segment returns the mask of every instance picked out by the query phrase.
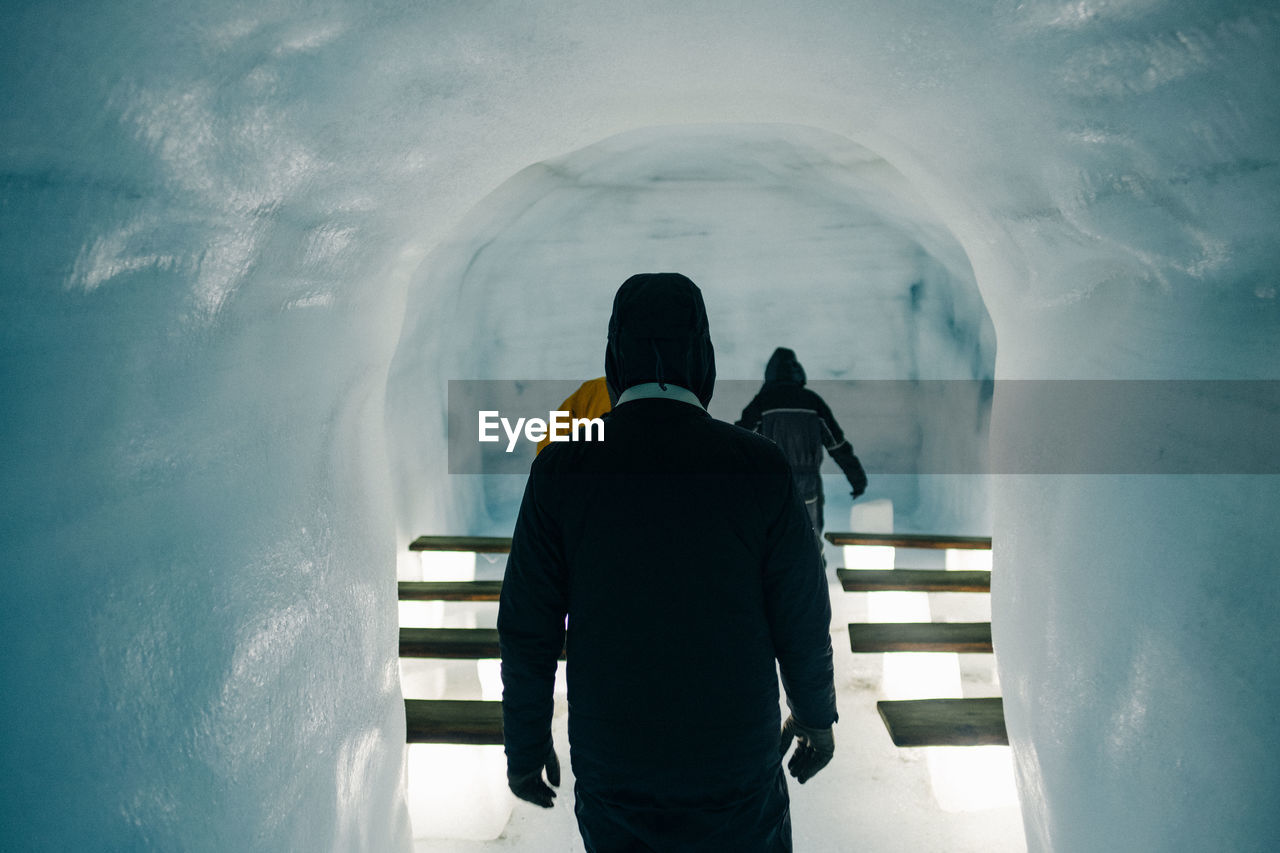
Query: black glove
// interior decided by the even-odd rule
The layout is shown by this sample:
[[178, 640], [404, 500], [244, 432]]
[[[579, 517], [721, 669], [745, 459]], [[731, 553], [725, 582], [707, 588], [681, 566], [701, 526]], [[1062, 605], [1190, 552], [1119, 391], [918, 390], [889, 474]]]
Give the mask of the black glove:
[[508, 769], [508, 783], [511, 790], [518, 798], [545, 808], [550, 808], [554, 805], [555, 791], [543, 782], [542, 774], [545, 767], [547, 781], [553, 786], [558, 787], [561, 780], [560, 765], [554, 749], [549, 746], [544, 765], [524, 773], [515, 773]]
[[797, 741], [797, 746], [787, 766], [792, 776], [802, 784], [810, 779], [830, 762], [834, 753], [834, 741], [832, 728], [812, 728], [797, 721], [793, 715], [788, 717], [782, 728], [779, 751], [780, 758], [785, 755], [794, 737]]
[[851, 491], [851, 497], [855, 500], [865, 493], [865, 489], [861, 490], [855, 489]]

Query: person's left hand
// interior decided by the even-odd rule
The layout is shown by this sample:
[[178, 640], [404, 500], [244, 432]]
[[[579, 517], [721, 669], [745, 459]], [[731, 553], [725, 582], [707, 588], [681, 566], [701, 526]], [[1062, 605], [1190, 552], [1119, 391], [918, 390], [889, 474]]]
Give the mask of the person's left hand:
[[543, 781], [543, 772], [545, 768], [547, 781], [551, 786], [559, 787], [561, 779], [560, 765], [554, 748], [549, 748], [547, 756], [542, 766], [523, 773], [514, 773], [508, 769], [508, 781], [510, 789], [518, 798], [547, 809], [553, 806], [556, 792]]
[[785, 755], [793, 739], [797, 741], [797, 746], [787, 766], [791, 774], [802, 785], [826, 766], [832, 759], [834, 752], [834, 742], [833, 731], [831, 727], [821, 729], [807, 726], [798, 722], [792, 714], [785, 722], [781, 732], [779, 752], [780, 758]]

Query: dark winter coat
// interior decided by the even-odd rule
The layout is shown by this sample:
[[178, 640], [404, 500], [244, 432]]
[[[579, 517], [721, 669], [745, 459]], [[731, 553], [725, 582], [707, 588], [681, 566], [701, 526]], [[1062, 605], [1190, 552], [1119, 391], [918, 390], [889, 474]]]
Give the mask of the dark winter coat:
[[[657, 849], [789, 850], [787, 800], [778, 757], [779, 716], [776, 661], [795, 717], [815, 727], [836, 721], [827, 586], [812, 533], [785, 459], [773, 444], [676, 399], [640, 399], [619, 404], [606, 418], [604, 442], [555, 443], [534, 460], [514, 533], [499, 612], [504, 695], [504, 726], [509, 768], [519, 772], [540, 767], [549, 742], [556, 659], [566, 645], [570, 741], [580, 827], [646, 843]], [[700, 295], [687, 279], [652, 276], [629, 280], [616, 298], [607, 362], [609, 382], [618, 390], [663, 378], [710, 400], [715, 367]]]
[[765, 384], [744, 410], [736, 425], [763, 434], [777, 444], [791, 464], [802, 500], [810, 500], [823, 495], [820, 471], [824, 449], [841, 468], [850, 484], [854, 498], [864, 493], [868, 484], [866, 473], [826, 403], [819, 395], [805, 387], [805, 374], [793, 351], [787, 348], [777, 348], [766, 365]]

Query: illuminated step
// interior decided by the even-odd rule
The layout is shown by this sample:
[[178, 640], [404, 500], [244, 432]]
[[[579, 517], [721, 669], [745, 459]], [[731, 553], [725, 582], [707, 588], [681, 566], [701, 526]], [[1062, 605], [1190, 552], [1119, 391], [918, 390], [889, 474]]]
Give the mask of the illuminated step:
[[499, 638], [497, 629], [457, 628], [402, 628], [400, 630], [399, 657], [414, 658], [470, 659], [495, 659], [499, 657]]
[[400, 601], [499, 601], [502, 581], [414, 582], [402, 582], [398, 584]]
[[907, 700], [883, 700], [877, 702], [877, 709], [895, 745], [901, 747], [1008, 745], [1008, 737], [1004, 719], [1002, 698], [967, 698]]
[[410, 551], [442, 551], [484, 553], [508, 553], [510, 549], [511, 537], [437, 536], [420, 536], [408, 545]]
[[986, 593], [990, 591], [991, 571], [954, 570], [956, 571], [905, 569], [879, 570], [855, 570], [840, 568], [836, 572], [844, 590], [850, 592], [882, 591], [959, 592], [975, 592]]
[[427, 700], [405, 699], [406, 739], [407, 743], [431, 743], [485, 745], [499, 745], [503, 743], [502, 704], [498, 701], [446, 700]]
[[944, 622], [908, 622], [904, 623], [855, 623], [848, 626], [852, 651], [856, 653], [899, 652], [928, 652], [989, 653], [993, 652], [990, 623]]
[[835, 545], [890, 546], [905, 548], [991, 550], [991, 537], [978, 537], [912, 534], [859, 533], [849, 532], [826, 532], [825, 539]]

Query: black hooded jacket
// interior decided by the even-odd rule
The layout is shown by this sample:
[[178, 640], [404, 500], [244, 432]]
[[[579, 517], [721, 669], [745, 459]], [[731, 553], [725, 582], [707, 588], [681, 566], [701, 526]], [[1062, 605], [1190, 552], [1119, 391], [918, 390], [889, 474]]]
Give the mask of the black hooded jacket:
[[[802, 722], [823, 728], [836, 720], [827, 584], [813, 536], [786, 461], [774, 443], [711, 417], [704, 409], [679, 400], [647, 398], [622, 402], [605, 417], [605, 441], [553, 443], [534, 461], [513, 536], [499, 610], [506, 751], [509, 769], [524, 771], [540, 767], [550, 740], [555, 665], [565, 639], [572, 763], [579, 785], [626, 803], [660, 795], [715, 799], [722, 791], [776, 777], [779, 768], [777, 660], [791, 709]], [[647, 381], [677, 384], [709, 402], [716, 373], [702, 295], [688, 278], [670, 273], [629, 278], [616, 295], [606, 356], [606, 377], [618, 392]]]
[[865, 492], [868, 482], [864, 469], [824, 400], [819, 395], [805, 387], [805, 372], [791, 349], [778, 347], [772, 355], [765, 369], [765, 384], [744, 410], [736, 425], [763, 434], [778, 445], [791, 464], [802, 499], [807, 500], [822, 496], [821, 468], [824, 447], [846, 475], [855, 498]]

